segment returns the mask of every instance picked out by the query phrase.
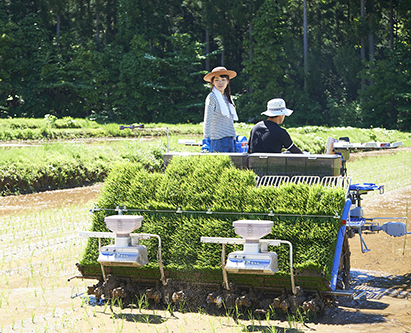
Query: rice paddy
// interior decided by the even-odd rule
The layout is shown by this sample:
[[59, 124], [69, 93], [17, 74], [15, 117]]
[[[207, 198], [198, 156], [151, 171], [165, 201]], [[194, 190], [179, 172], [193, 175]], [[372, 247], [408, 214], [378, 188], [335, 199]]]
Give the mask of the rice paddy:
[[[200, 311], [196, 313], [185, 313], [182, 309], [170, 307], [161, 311], [152, 309], [143, 299], [139, 304], [124, 308], [117, 302], [114, 307], [109, 303], [97, 305], [95, 299], [87, 297], [87, 287], [97, 282], [96, 280], [67, 279], [79, 273], [75, 265], [79, 260], [88, 240], [78, 237], [78, 231], [91, 229], [91, 215], [88, 210], [93, 206], [94, 199], [86, 202], [45, 209], [36, 201], [30, 210], [23, 210], [0, 216], [0, 332], [177, 332], [242, 332], [246, 331], [283, 332], [299, 332], [291, 328], [302, 325], [295, 317], [284, 323], [273, 321], [268, 318], [245, 320], [240, 319], [234, 320], [231, 312], [222, 317], [208, 315]], [[0, 204], [7, 198], [0, 198]], [[67, 191], [67, 196], [74, 195]], [[75, 192], [76, 197], [82, 194]]]
[[[196, 313], [186, 313], [180, 309], [169, 308], [163, 311], [151, 309], [144, 301], [131, 307], [123, 308], [117, 304], [113, 306], [106, 304], [91, 306], [92, 300], [87, 295], [87, 287], [97, 281], [76, 279], [68, 281], [68, 278], [78, 274], [75, 264], [79, 261], [85, 248], [87, 240], [78, 237], [78, 230], [89, 230], [92, 221], [89, 211], [96, 199], [91, 197], [87, 202], [73, 200], [74, 204], [69, 201], [59, 206], [50, 205], [46, 207], [28, 195], [24, 205], [34, 207], [29, 211], [14, 203], [13, 197], [0, 198], [0, 205], [7, 199], [7, 207], [16, 207], [15, 211], [0, 214], [0, 332], [193, 332], [299, 332], [307, 330], [306, 317], [290, 318], [286, 321], [273, 320], [268, 318], [234, 319], [230, 312], [224, 317], [210, 316], [200, 311]], [[388, 164], [377, 156], [349, 162], [348, 170], [354, 182], [372, 182], [385, 185], [387, 191], [410, 185], [410, 151], [395, 151], [395, 155], [388, 157]], [[310, 322], [309, 326], [317, 332], [326, 332]], [[15, 196], [16, 202], [22, 196]], [[81, 196], [81, 192], [74, 195]]]

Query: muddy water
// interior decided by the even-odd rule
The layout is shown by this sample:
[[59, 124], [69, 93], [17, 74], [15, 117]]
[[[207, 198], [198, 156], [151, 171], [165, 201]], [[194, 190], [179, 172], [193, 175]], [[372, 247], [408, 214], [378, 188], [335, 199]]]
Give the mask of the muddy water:
[[[356, 300], [346, 297], [338, 297], [338, 308], [328, 309], [318, 323], [309, 328], [319, 333], [346, 333], [351, 332], [360, 333], [411, 333], [411, 235], [400, 237], [389, 236], [384, 232], [363, 236], [369, 251], [362, 254], [359, 236], [357, 235], [349, 241], [351, 253], [351, 278], [352, 288], [360, 295], [364, 295], [366, 300], [360, 299]], [[362, 204], [366, 217], [370, 218], [381, 217], [407, 217], [408, 213], [407, 207], [411, 202], [411, 186], [402, 189], [367, 198], [366, 194]], [[379, 220], [380, 224], [394, 220]], [[407, 229], [411, 232], [411, 222]], [[396, 221], [408, 222], [403, 220]]]
[[97, 199], [102, 183], [89, 186], [87, 186], [64, 190], [56, 190], [24, 195], [0, 197], [0, 216], [10, 215], [23, 214], [39, 210], [58, 208], [61, 208], [65, 206], [80, 206], [85, 203], [95, 199]]
[[[366, 253], [361, 253], [361, 248], [358, 234], [350, 242], [352, 255], [351, 262], [351, 267], [359, 267], [376, 271], [383, 271], [395, 275], [411, 274], [411, 235], [407, 235], [403, 237], [394, 237], [388, 235], [384, 232], [373, 234], [365, 234], [364, 237], [365, 242], [370, 251]], [[380, 217], [385, 218], [380, 220], [376, 219], [375, 222], [379, 222], [380, 225], [390, 221], [397, 221], [406, 223], [409, 231], [411, 231], [411, 222], [407, 221], [411, 213], [411, 185], [400, 190], [392, 191], [364, 200], [363, 205], [364, 214], [368, 217], [372, 218], [376, 218]], [[389, 217], [401, 217], [407, 219], [393, 219]]]
[[[376, 293], [396, 294], [402, 291], [411, 292], [411, 235], [400, 237], [389, 236], [384, 231], [378, 233], [362, 235], [369, 251], [362, 254], [360, 239], [358, 235], [350, 239], [351, 261], [352, 276], [358, 285], [371, 285], [376, 288]], [[411, 185], [400, 190], [392, 191], [363, 200], [363, 206], [365, 217], [374, 218], [381, 217], [385, 218], [392, 217], [398, 217], [409, 218], [411, 213]], [[390, 219], [374, 220], [381, 225], [386, 222], [393, 221], [399, 221], [407, 224], [407, 230], [411, 232], [411, 224], [408, 220]], [[388, 287], [388, 291], [383, 289]]]

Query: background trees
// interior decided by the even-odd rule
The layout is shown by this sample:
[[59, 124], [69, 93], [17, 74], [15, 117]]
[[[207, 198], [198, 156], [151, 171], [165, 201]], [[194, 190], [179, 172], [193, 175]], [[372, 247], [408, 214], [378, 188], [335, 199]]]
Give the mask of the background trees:
[[275, 97], [282, 97], [295, 112], [286, 125], [373, 126], [409, 130], [411, 125], [411, 49], [411, 0], [349, 0], [335, 1], [307, 0], [307, 29], [308, 53], [304, 58], [303, 0], [42, 0], [1, 0], [0, 5], [0, 117], [41, 117], [48, 113], [58, 116], [93, 117], [108, 121], [139, 122], [198, 122], [202, 120], [204, 99], [209, 90], [201, 78], [206, 71], [220, 64], [235, 70], [240, 74], [231, 82], [241, 121], [257, 121], [268, 100]]

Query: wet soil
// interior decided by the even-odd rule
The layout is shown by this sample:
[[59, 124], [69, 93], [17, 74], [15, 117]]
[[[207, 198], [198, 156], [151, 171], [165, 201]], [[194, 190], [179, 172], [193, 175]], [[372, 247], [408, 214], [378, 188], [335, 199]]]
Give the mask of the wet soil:
[[[328, 310], [317, 324], [309, 327], [317, 332], [411, 332], [411, 234], [403, 237], [392, 237], [383, 232], [369, 234], [362, 234], [366, 245], [362, 247], [358, 234], [349, 240], [351, 255], [351, 277], [352, 288], [357, 291], [359, 295], [363, 294], [366, 300], [361, 299], [355, 300], [339, 297], [338, 302], [338, 308]], [[380, 195], [363, 196], [362, 204], [365, 216], [369, 218], [383, 218], [373, 220], [381, 225], [390, 221], [402, 222], [407, 224], [407, 230], [411, 231], [410, 213], [411, 207], [411, 185], [401, 189], [387, 192]], [[410, 147], [401, 147], [397, 149], [360, 152], [350, 155], [350, 161], [360, 158], [394, 154], [400, 151], [410, 151]], [[400, 217], [404, 219], [394, 219], [390, 217]]]
[[[410, 235], [402, 237], [395, 237], [389, 236], [384, 232], [362, 235], [369, 251], [362, 253], [360, 239], [358, 235], [349, 240], [351, 253], [351, 269], [352, 287], [359, 293], [363, 292], [367, 300], [352, 300], [348, 298], [339, 298], [339, 305], [337, 309], [328, 310], [315, 331], [320, 332], [411, 332], [411, 243]], [[411, 204], [411, 185], [400, 190], [392, 191], [363, 200], [363, 207], [366, 217], [372, 218], [379, 217], [409, 217], [407, 206]], [[386, 219], [388, 220], [374, 220], [382, 224], [389, 221], [401, 221], [407, 224], [407, 220]], [[407, 228], [411, 232], [411, 223]]]
[[[19, 253], [21, 245], [6, 245], [1, 238], [0, 245], [1, 259], [0, 274], [4, 276], [0, 281], [0, 332], [125, 332], [129, 331], [152, 332], [345, 332], [411, 332], [411, 235], [396, 238], [389, 236], [383, 232], [363, 235], [370, 252], [362, 253], [358, 235], [350, 239], [352, 286], [357, 295], [367, 296], [367, 300], [361, 299], [355, 300], [345, 297], [338, 297], [338, 307], [326, 310], [325, 314], [305, 323], [304, 319], [288, 321], [272, 320], [268, 321], [246, 320], [233, 320], [231, 316], [219, 317], [198, 313], [172, 312], [131, 308], [123, 309], [116, 307], [112, 310], [103, 305], [90, 306], [84, 297], [86, 288], [97, 281], [74, 279], [67, 283], [67, 278], [76, 274], [75, 264], [80, 257], [86, 241], [76, 238], [79, 230], [86, 230], [90, 224], [86, 213], [73, 220], [82, 220], [55, 242], [48, 240], [37, 243], [26, 250], [29, 254], [26, 259]], [[97, 198], [101, 184], [67, 190], [0, 198], [0, 226], [6, 225], [6, 219], [22, 220], [22, 215], [33, 216], [38, 212], [50, 209], [57, 211], [72, 207], [74, 213], [80, 210], [86, 212]], [[363, 208], [367, 217], [409, 217], [408, 206], [411, 199], [411, 186], [368, 198], [363, 201]], [[12, 236], [21, 238], [24, 243], [29, 235]], [[63, 219], [61, 224], [75, 223]]]
[[66, 190], [55, 190], [23, 195], [0, 197], [0, 216], [24, 214], [29, 214], [30, 212], [51, 209], [56, 209], [68, 206], [80, 206], [92, 200], [96, 200], [100, 189], [103, 184], [99, 183], [94, 185], [74, 188]]

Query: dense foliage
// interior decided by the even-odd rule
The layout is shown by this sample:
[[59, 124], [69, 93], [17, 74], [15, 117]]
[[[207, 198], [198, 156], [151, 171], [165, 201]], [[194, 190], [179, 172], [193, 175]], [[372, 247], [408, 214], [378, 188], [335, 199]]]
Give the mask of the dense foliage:
[[[173, 158], [164, 173], [148, 173], [141, 165], [129, 163], [118, 165], [112, 170], [106, 181], [98, 202], [100, 208], [114, 211], [100, 211], [94, 215], [92, 231], [107, 231], [104, 221], [105, 216], [115, 214], [114, 209], [118, 206], [126, 206], [130, 213], [138, 213], [144, 216], [143, 226], [137, 231], [161, 235], [164, 265], [169, 268], [219, 267], [221, 263], [221, 245], [200, 243], [201, 236], [236, 237], [232, 222], [241, 219], [274, 220], [274, 226], [271, 234], [266, 238], [289, 240], [293, 243], [296, 267], [303, 267], [308, 265], [328, 274], [331, 268], [338, 228], [342, 225], [340, 219], [319, 217], [319, 215], [335, 216], [336, 211], [341, 213], [345, 200], [344, 190], [340, 189], [332, 189], [319, 186], [310, 187], [305, 184], [292, 184], [276, 187], [255, 187], [255, 175], [252, 171], [237, 169], [232, 166], [228, 156], [203, 156]], [[96, 265], [98, 246], [96, 239], [90, 239], [82, 260], [82, 265]], [[289, 269], [288, 248], [278, 248], [280, 270], [286, 273]], [[150, 257], [155, 261], [157, 245], [152, 242], [147, 242]], [[183, 213], [175, 213], [179, 206]], [[232, 246], [227, 246], [228, 251], [234, 250]], [[271, 210], [276, 216], [269, 215]], [[310, 217], [301, 215], [315, 215]]]
[[[411, 123], [411, 72], [411, 0], [376, 1], [372, 0], [317, 1], [293, 0], [168, 0], [164, 1], [128, 0], [5, 0], [0, 3], [0, 118], [15, 117], [42, 117], [46, 114], [113, 121], [142, 122], [201, 122], [203, 115], [203, 103], [208, 90], [202, 79], [204, 72], [222, 64], [240, 74], [231, 82], [241, 121], [257, 121], [269, 98], [282, 97], [295, 112], [287, 121], [290, 126], [315, 125], [368, 127], [409, 130]], [[303, 5], [307, 5], [307, 24], [304, 24]]]

